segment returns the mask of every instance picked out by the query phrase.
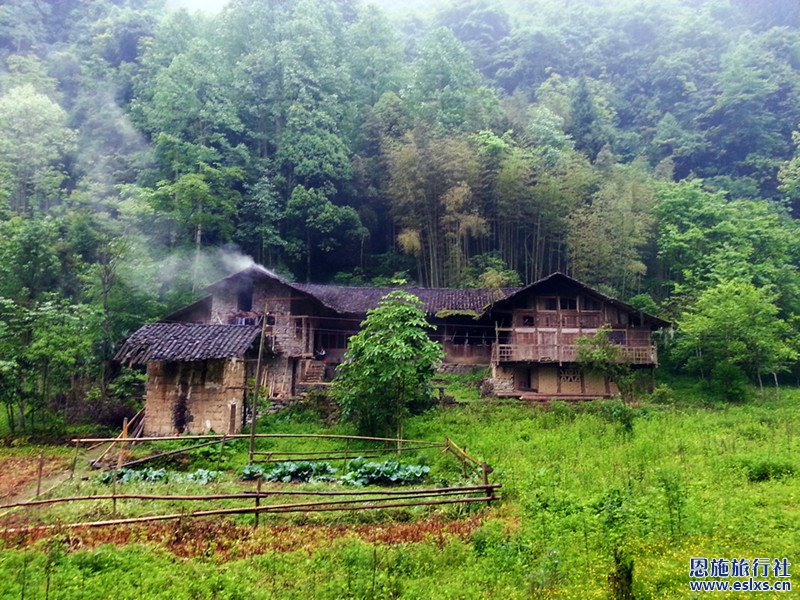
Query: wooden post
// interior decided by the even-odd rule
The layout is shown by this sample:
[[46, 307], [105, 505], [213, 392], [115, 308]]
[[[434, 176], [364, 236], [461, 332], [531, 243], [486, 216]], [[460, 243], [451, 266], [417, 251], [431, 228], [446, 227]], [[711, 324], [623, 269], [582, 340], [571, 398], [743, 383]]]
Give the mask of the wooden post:
[[117, 463], [112, 473], [113, 476], [112, 481], [112, 514], [116, 516], [116, 502], [117, 480], [118, 473], [121, 468], [123, 460], [125, 444], [124, 442], [128, 434], [128, 419], [124, 418], [117, 459]]
[[[260, 475], [257, 481], [257, 492], [255, 500], [255, 506], [257, 510], [260, 505], [260, 498], [262, 481], [262, 477]], [[260, 511], [256, 510], [254, 513], [254, 528], [257, 528], [259, 525], [259, 517]]]
[[44, 452], [43, 449], [40, 453], [38, 467], [37, 482], [36, 497], [39, 497], [41, 493], [41, 484], [43, 472], [44, 460]]
[[74, 477], [76, 469], [79, 454], [80, 442], [76, 441], [75, 444], [75, 450], [71, 467], [70, 478], [71, 481]]
[[225, 442], [226, 440], [227, 434], [224, 434], [220, 442], [219, 452], [218, 455], [216, 465], [217, 470], [219, 470], [220, 464], [222, 460], [223, 456]]
[[491, 507], [491, 503], [494, 498], [494, 489], [489, 487], [489, 482], [488, 477], [490, 470], [489, 465], [485, 462], [481, 464], [482, 472], [483, 482], [486, 488], [484, 493], [488, 495], [491, 499], [487, 499], [487, 507]]
[[258, 398], [260, 394], [261, 380], [261, 370], [267, 319], [267, 306], [265, 303], [262, 319], [262, 328], [259, 345], [254, 390], [251, 406], [251, 418], [250, 437], [248, 459], [250, 465], [253, 461], [253, 455], [255, 447], [255, 436]]

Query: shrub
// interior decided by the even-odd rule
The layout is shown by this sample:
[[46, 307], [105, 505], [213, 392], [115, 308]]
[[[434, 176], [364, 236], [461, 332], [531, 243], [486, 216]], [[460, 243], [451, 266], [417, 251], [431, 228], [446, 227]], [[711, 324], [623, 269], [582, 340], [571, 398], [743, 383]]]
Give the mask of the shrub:
[[649, 398], [652, 403], [659, 404], [672, 404], [675, 400], [674, 392], [671, 387], [665, 384], [659, 384], [651, 393]]
[[747, 478], [750, 482], [760, 482], [792, 476], [795, 472], [795, 466], [790, 462], [782, 459], [764, 458], [751, 458], [740, 461]]
[[610, 400], [602, 403], [600, 410], [600, 415], [609, 422], [615, 424], [626, 434], [633, 434], [634, 421], [636, 416], [636, 410], [625, 402], [618, 400]]
[[730, 401], [741, 401], [747, 399], [750, 393], [748, 380], [742, 369], [728, 362], [721, 362], [715, 365], [711, 373], [711, 377], [708, 383], [709, 391], [721, 400]]

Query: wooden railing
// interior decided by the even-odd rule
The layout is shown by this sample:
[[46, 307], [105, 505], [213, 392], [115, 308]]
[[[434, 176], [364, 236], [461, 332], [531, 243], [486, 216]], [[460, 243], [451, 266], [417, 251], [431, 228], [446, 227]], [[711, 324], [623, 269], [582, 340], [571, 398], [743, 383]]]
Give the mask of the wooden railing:
[[[555, 344], [540, 345], [528, 344], [494, 344], [492, 350], [492, 362], [556, 362], [560, 363], [575, 362], [577, 357], [577, 345]], [[623, 361], [633, 364], [657, 364], [657, 353], [656, 346], [621, 346]]]
[[553, 328], [557, 327], [597, 329], [609, 321], [600, 314], [587, 314], [583, 313], [563, 314], [542, 312], [534, 317], [530, 317], [534, 322], [530, 325], [526, 325], [521, 321], [516, 323], [516, 327], [534, 327]]

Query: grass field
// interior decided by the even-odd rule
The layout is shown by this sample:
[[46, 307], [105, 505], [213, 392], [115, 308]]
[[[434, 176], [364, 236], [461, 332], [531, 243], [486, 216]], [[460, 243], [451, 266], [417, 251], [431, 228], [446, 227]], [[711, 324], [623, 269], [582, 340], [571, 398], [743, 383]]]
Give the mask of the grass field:
[[[407, 509], [386, 514], [271, 517], [254, 533], [245, 516], [233, 523], [207, 522], [107, 532], [61, 532], [31, 543], [8, 538], [0, 555], [0, 598], [22, 598], [51, 598], [411, 598], [607, 598], [615, 553], [633, 560], [633, 590], [636, 598], [690, 598], [688, 571], [690, 557], [800, 559], [800, 391], [792, 390], [739, 404], [707, 403], [697, 391], [688, 387], [633, 407], [615, 401], [539, 406], [480, 400], [464, 379], [450, 378], [447, 390], [465, 402], [410, 419], [405, 436], [438, 441], [449, 435], [496, 468], [493, 478], [503, 484], [503, 502], [494, 508]], [[343, 426], [328, 427], [309, 413], [272, 416], [261, 425], [261, 431], [346, 432]], [[410, 458], [430, 465], [433, 482], [458, 480], [458, 466], [437, 451]], [[226, 467], [242, 459], [241, 455], [226, 457]]]

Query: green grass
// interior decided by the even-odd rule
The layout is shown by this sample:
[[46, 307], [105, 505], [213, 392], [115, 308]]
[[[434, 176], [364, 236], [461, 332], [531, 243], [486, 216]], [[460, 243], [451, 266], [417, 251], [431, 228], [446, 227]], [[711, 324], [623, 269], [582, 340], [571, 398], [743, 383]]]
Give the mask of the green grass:
[[[782, 390], [780, 395], [732, 405], [708, 400], [697, 386], [677, 382], [671, 404], [647, 402], [634, 409], [612, 401], [538, 406], [478, 399], [466, 378], [450, 378], [447, 392], [468, 401], [458, 406], [434, 409], [407, 422], [406, 437], [437, 440], [449, 436], [496, 469], [492, 477], [503, 484], [504, 503], [486, 512], [483, 525], [469, 537], [437, 539], [419, 543], [372, 544], [347, 536], [311, 549], [226, 559], [213, 555], [188, 559], [177, 558], [155, 543], [64, 552], [44, 541], [30, 551], [10, 549], [0, 553], [0, 598], [20, 598], [24, 563], [29, 597], [42, 596], [50, 573], [50, 598], [118, 598], [490, 598], [606, 598], [614, 548], [633, 558], [635, 598], [687, 598], [689, 557], [787, 557], [794, 563], [800, 555], [800, 390]], [[266, 418], [259, 431], [350, 433], [346, 426], [327, 427], [309, 411]], [[438, 478], [455, 480], [460, 476], [456, 463], [436, 450], [423, 457]], [[229, 480], [186, 492], [225, 490], [234, 484]], [[313, 522], [328, 523], [359, 519], [330, 515]], [[319, 450], [320, 442], [301, 441], [292, 448]], [[425, 516], [429, 510], [401, 514], [404, 519]], [[288, 449], [284, 442], [268, 441], [270, 447]], [[247, 454], [241, 449], [231, 462]]]

